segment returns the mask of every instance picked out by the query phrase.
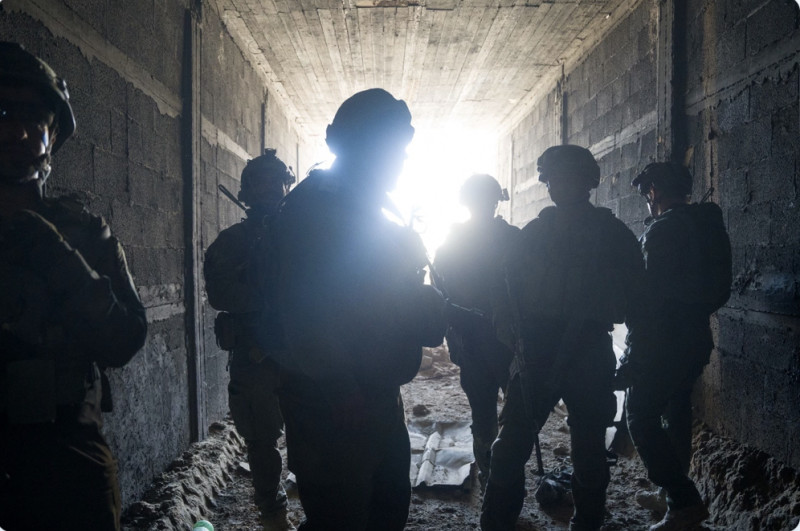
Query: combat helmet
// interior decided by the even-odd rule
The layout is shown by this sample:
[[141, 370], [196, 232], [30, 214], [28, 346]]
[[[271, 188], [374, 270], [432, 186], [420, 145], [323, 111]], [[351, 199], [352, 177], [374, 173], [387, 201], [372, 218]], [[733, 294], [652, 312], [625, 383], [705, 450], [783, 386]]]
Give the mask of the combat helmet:
[[567, 144], [550, 147], [537, 159], [537, 166], [540, 181], [546, 183], [554, 179], [575, 178], [582, 179], [589, 189], [597, 188], [600, 181], [600, 169], [592, 153], [587, 149], [580, 146]]
[[35, 87], [40, 93], [55, 114], [55, 124], [57, 128], [57, 134], [50, 153], [55, 153], [74, 132], [75, 128], [75, 118], [69, 100], [69, 94], [66, 83], [62, 78], [58, 77], [49, 65], [29, 52], [21, 44], [10, 42], [0, 42], [0, 85], [20, 87]]
[[411, 125], [411, 114], [405, 102], [394, 98], [389, 92], [378, 88], [373, 88], [355, 94], [343, 102], [337, 111], [332, 122], [326, 129], [326, 143], [335, 155], [351, 152], [373, 144], [378, 141], [389, 141], [404, 145], [410, 142], [414, 134], [414, 129]]
[[262, 179], [267, 180], [269, 185], [282, 193], [297, 180], [294, 174], [277, 156], [275, 149], [266, 148], [264, 154], [248, 161], [242, 172], [240, 190], [237, 196], [239, 200], [247, 204], [254, 203], [253, 193], [257, 182]]
[[495, 178], [488, 174], [473, 174], [465, 180], [460, 189], [459, 194], [459, 202], [465, 205], [470, 205], [478, 203], [487, 203], [494, 204], [500, 201], [508, 200], [508, 194], [506, 190], [502, 189], [499, 183]]
[[668, 195], [676, 197], [685, 197], [691, 195], [693, 179], [691, 174], [687, 168], [681, 164], [673, 161], [668, 162], [656, 162], [648, 164], [631, 182], [631, 186], [637, 188], [638, 192], [643, 195], [647, 195], [651, 184]]

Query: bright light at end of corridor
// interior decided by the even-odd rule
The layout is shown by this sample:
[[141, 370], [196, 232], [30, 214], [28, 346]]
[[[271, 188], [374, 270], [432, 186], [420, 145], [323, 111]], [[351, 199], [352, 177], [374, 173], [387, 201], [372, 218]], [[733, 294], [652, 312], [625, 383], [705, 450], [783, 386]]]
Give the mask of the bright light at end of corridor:
[[485, 131], [467, 130], [453, 127], [445, 129], [418, 130], [407, 150], [408, 156], [396, 190], [390, 194], [406, 220], [415, 218], [414, 228], [419, 232], [431, 257], [444, 241], [452, 224], [467, 220], [470, 214], [458, 201], [459, 189], [464, 180], [474, 173], [488, 173], [496, 177], [496, 136]]

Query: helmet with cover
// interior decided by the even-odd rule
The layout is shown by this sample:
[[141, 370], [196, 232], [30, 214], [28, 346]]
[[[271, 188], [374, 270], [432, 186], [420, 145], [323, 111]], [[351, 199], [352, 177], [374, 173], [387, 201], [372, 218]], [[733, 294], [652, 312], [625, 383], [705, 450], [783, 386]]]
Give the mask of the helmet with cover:
[[473, 174], [465, 180], [460, 189], [459, 195], [459, 199], [461, 203], [467, 206], [484, 203], [493, 205], [501, 201], [508, 199], [507, 192], [502, 189], [499, 183], [495, 178], [488, 174]]
[[[0, 85], [10, 87], [32, 88], [38, 92], [55, 116], [53, 125], [57, 135], [49, 153], [55, 153], [74, 132], [75, 128], [75, 121], [69, 99], [69, 94], [66, 83], [62, 78], [58, 77], [51, 67], [46, 63], [26, 50], [22, 45], [12, 42], [0, 42]], [[0, 113], [12, 110], [0, 108]]]
[[680, 198], [684, 198], [691, 195], [693, 179], [691, 174], [687, 168], [681, 164], [673, 161], [668, 162], [657, 162], [648, 164], [632, 181], [631, 186], [636, 188], [641, 195], [647, 195], [652, 184], [659, 191], [670, 197]]
[[294, 173], [276, 155], [276, 149], [265, 149], [264, 154], [248, 161], [241, 175], [241, 186], [238, 195], [238, 199], [246, 204], [251, 205], [273, 198], [281, 198], [285, 195], [286, 191], [296, 180]]
[[595, 188], [600, 184], [600, 170], [596, 160], [590, 151], [583, 147], [575, 145], [559, 145], [548, 148], [537, 160], [537, 168], [539, 172], [539, 181], [548, 183], [554, 180], [571, 179], [578, 179], [585, 185], [587, 190]]
[[411, 125], [411, 114], [405, 102], [394, 98], [389, 92], [378, 88], [373, 88], [355, 94], [343, 102], [337, 111], [332, 122], [326, 129], [326, 142], [333, 153], [338, 156], [357, 152], [383, 144], [408, 145], [414, 134], [414, 129]]

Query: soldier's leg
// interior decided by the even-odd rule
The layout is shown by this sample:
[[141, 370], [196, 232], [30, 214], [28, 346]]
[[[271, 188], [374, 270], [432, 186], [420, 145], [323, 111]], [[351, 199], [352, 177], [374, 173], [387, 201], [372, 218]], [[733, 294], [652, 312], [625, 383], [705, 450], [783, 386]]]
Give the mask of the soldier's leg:
[[492, 447], [490, 472], [483, 501], [481, 517], [481, 530], [486, 531], [506, 531], [513, 530], [523, 506], [525, 495], [525, 466], [532, 452], [534, 435], [526, 414], [518, 375], [509, 384], [507, 400], [500, 417], [500, 430], [497, 438]]
[[657, 485], [666, 489], [668, 494], [667, 500], [669, 508], [678, 509], [697, 504], [702, 501], [694, 484], [684, 471], [684, 466], [669, 436], [663, 428], [662, 417], [670, 400], [682, 394], [688, 395], [691, 391], [696, 375], [695, 371], [687, 375], [685, 366], [678, 369], [653, 371], [628, 390], [626, 400], [628, 424], [631, 435], [638, 452], [648, 471], [649, 478]]
[[401, 400], [395, 413], [395, 422], [390, 428], [388, 436], [383, 444], [383, 453], [375, 471], [373, 475], [371, 491], [372, 497], [370, 501], [369, 515], [366, 530], [400, 531], [404, 529], [408, 516], [411, 493], [411, 488], [409, 475], [410, 465], [410, 443]]
[[255, 503], [263, 515], [267, 516], [286, 507], [286, 495], [281, 483], [282, 459], [277, 443], [282, 434], [283, 420], [280, 409], [277, 393], [278, 383], [278, 368], [269, 359], [257, 364], [232, 364], [229, 388], [229, 404], [237, 431], [245, 440], [255, 493]]
[[569, 412], [568, 422], [571, 436], [571, 452], [574, 471], [572, 481], [572, 488], [575, 510], [572, 520], [573, 528], [583, 530], [598, 530], [604, 522], [606, 493], [610, 475], [606, 459], [605, 434], [607, 426], [612, 425], [616, 409], [616, 400], [613, 390], [614, 367], [616, 362], [611, 346], [611, 340], [606, 332], [589, 339], [580, 355], [580, 361], [565, 379], [564, 400]]
[[281, 404], [285, 422], [289, 469], [296, 475], [299, 496], [305, 515], [305, 520], [299, 528], [306, 531], [328, 531], [342, 529], [360, 531], [365, 529], [369, 514], [375, 453], [371, 444], [376, 432], [370, 424], [361, 428], [343, 429], [333, 417], [325, 395], [316, 390], [313, 382], [300, 378], [285, 382], [281, 396]]
[[485, 365], [480, 365], [469, 360], [463, 360], [461, 369], [460, 378], [462, 388], [467, 396], [471, 409], [473, 444], [473, 451], [478, 467], [481, 484], [484, 488], [489, 472], [491, 453], [491, 447], [497, 436], [498, 430], [497, 400], [499, 388], [494, 378]]
[[692, 453], [692, 416], [691, 389], [690, 392], [677, 394], [670, 400], [662, 417], [666, 426], [667, 433], [681, 463], [681, 469], [687, 475], [689, 471]]

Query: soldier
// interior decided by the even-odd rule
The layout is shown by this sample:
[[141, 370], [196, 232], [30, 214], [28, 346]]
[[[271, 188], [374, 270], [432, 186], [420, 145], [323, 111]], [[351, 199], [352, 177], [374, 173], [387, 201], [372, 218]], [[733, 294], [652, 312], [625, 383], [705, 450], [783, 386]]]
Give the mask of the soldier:
[[443, 299], [436, 289], [423, 283], [426, 259], [419, 235], [389, 220], [382, 210], [393, 208], [386, 194], [394, 188], [406, 156], [405, 151], [414, 131], [407, 105], [380, 88], [354, 94], [341, 105], [327, 131], [326, 142], [336, 157], [331, 169], [314, 171], [287, 196], [279, 214], [279, 306], [289, 345], [286, 381], [280, 398], [286, 422], [289, 467], [297, 477], [299, 495], [307, 517], [300, 530], [401, 530], [406, 522], [410, 497], [410, 444], [398, 387], [415, 377], [421, 360], [421, 347], [441, 344], [444, 333]]
[[693, 385], [708, 362], [713, 343], [708, 317], [726, 302], [730, 295], [731, 275], [731, 249], [720, 208], [714, 203], [689, 204], [693, 178], [686, 168], [676, 163], [650, 163], [631, 183], [646, 200], [651, 214], [640, 240], [646, 268], [643, 296], [646, 303], [629, 324], [628, 347], [617, 374], [617, 388], [629, 387], [626, 400], [628, 425], [632, 439], [652, 481], [661, 488], [660, 492], [640, 492], [636, 499], [647, 508], [667, 510], [663, 520], [649, 529], [658, 531], [690, 529], [708, 517], [708, 512], [695, 485], [688, 475], [691, 453], [692, 420], [691, 393]]
[[590, 190], [599, 185], [600, 169], [588, 149], [571, 144], [548, 148], [537, 161], [540, 177], [556, 206], [546, 208], [523, 229], [506, 262], [509, 299], [513, 307], [504, 314], [516, 315], [515, 324], [520, 341], [514, 362], [506, 404], [501, 414], [499, 435], [492, 448], [491, 468], [482, 509], [481, 526], [484, 531], [512, 530], [522, 508], [525, 495], [525, 465], [531, 453], [536, 435], [560, 397], [568, 407], [573, 466], [572, 489], [575, 511], [570, 524], [571, 530], [594, 530], [602, 527], [605, 511], [605, 493], [609, 478], [604, 440], [606, 427], [612, 424], [616, 406], [612, 383], [616, 361], [609, 332], [614, 324], [624, 322], [632, 295], [631, 281], [642, 275], [642, 262], [635, 235], [607, 209], [594, 207], [590, 202]]
[[17, 44], [5, 42], [0, 43], [0, 278], [3, 285], [0, 289], [0, 378], [5, 382], [0, 404], [0, 526], [8, 530], [74, 528], [104, 530], [119, 530], [121, 506], [116, 463], [101, 433], [101, 411], [110, 411], [110, 392], [104, 368], [124, 366], [143, 345], [146, 335], [145, 313], [128, 270], [123, 249], [102, 218], [91, 215], [76, 200], [45, 198], [42, 189], [50, 171], [51, 157], [74, 132], [75, 125], [65, 82], [46, 64]]
[[467, 222], [454, 226], [447, 240], [436, 253], [436, 270], [443, 288], [452, 303], [465, 308], [476, 309], [486, 317], [480, 319], [466, 313], [449, 312], [449, 324], [446, 337], [451, 360], [460, 367], [460, 383], [469, 400], [472, 416], [473, 450], [478, 467], [480, 484], [483, 489], [489, 473], [491, 446], [497, 435], [497, 404], [498, 390], [505, 392], [508, 380], [509, 365], [513, 356], [512, 351], [497, 339], [492, 324], [491, 292], [499, 284], [503, 284], [503, 259], [520, 230], [494, 214], [500, 201], [507, 198], [496, 179], [487, 174], [475, 174], [467, 179], [460, 189], [460, 202], [469, 209], [471, 216]]
[[207, 250], [204, 265], [204, 273], [210, 306], [221, 311], [214, 324], [219, 347], [230, 351], [229, 405], [236, 429], [245, 439], [255, 492], [255, 500], [265, 530], [295, 530], [287, 517], [287, 496], [281, 484], [282, 459], [277, 440], [282, 436], [283, 420], [278, 402], [279, 371], [277, 359], [285, 349], [274, 298], [275, 280], [272, 227], [277, 208], [296, 179], [272, 148], [264, 154], [249, 161], [242, 172], [238, 199], [247, 206], [245, 219], [221, 232]]

